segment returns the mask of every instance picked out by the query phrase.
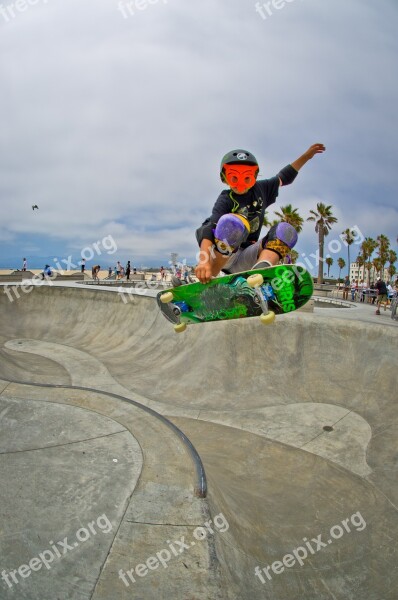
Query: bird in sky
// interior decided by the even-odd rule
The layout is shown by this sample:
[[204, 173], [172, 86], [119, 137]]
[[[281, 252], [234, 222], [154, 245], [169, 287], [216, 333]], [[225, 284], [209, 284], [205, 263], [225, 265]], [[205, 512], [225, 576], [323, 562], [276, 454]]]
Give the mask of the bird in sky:
[[39, 209], [38, 205], [34, 204], [36, 205], [32, 205], [32, 210]]

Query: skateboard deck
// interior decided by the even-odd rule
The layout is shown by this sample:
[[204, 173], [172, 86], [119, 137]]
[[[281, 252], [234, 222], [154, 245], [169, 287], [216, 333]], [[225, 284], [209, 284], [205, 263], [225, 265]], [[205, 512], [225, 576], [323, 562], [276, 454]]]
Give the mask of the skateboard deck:
[[[187, 324], [251, 317], [267, 314], [268, 309], [276, 314], [282, 314], [294, 311], [302, 306], [311, 298], [313, 291], [313, 281], [311, 276], [304, 267], [293, 265], [278, 265], [273, 267], [264, 269], [256, 269], [215, 278], [206, 284], [198, 282], [180, 286], [159, 292], [157, 296], [157, 302], [163, 315], [171, 322], [176, 325]], [[247, 281], [249, 277], [256, 274], [260, 274], [263, 280], [262, 284], [252, 288]]]

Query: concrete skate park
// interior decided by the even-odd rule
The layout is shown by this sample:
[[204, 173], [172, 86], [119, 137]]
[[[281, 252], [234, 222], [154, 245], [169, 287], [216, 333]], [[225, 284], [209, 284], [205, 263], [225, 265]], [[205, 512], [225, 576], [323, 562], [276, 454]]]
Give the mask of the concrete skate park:
[[128, 294], [127, 302], [115, 289], [67, 282], [37, 285], [23, 293], [15, 281], [7, 290], [19, 290], [19, 295], [1, 293], [0, 395], [1, 433], [1, 599], [56, 600], [153, 600], [173, 598], [180, 600], [394, 600], [398, 597], [397, 544], [398, 533], [397, 434], [397, 325], [387, 312], [376, 317], [372, 306], [355, 304], [346, 308], [318, 308], [279, 317], [272, 326], [264, 327], [257, 318], [191, 326], [178, 336], [156, 307], [155, 291]]

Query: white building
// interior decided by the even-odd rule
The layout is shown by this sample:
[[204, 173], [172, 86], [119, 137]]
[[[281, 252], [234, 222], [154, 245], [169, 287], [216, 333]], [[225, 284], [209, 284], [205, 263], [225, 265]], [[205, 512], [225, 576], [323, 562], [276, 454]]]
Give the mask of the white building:
[[[363, 266], [360, 267], [358, 263], [354, 262], [350, 264], [350, 281], [355, 280], [359, 280], [364, 279], [365, 282], [368, 282], [368, 270]], [[376, 269], [372, 266], [370, 273], [370, 282], [376, 281], [377, 275]], [[389, 281], [390, 277], [387, 268], [385, 266], [384, 271], [383, 281]], [[392, 278], [395, 279], [395, 276]]]

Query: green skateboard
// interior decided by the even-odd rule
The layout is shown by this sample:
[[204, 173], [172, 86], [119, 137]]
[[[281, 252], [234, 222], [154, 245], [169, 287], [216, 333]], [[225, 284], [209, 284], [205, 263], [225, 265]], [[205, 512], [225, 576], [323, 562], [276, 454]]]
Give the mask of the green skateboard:
[[157, 296], [157, 302], [163, 315], [175, 325], [174, 329], [178, 332], [185, 330], [187, 324], [259, 316], [264, 325], [270, 323], [274, 320], [276, 314], [282, 314], [294, 311], [302, 306], [311, 298], [313, 291], [313, 281], [311, 276], [303, 267], [294, 265], [280, 265], [264, 269], [259, 269], [227, 275], [213, 279], [207, 285], [199, 282], [179, 286], [166, 291], [159, 292]]

